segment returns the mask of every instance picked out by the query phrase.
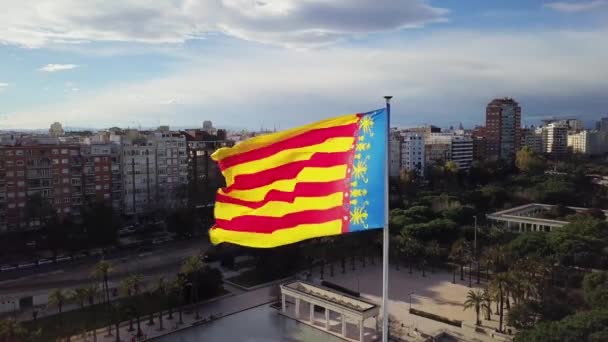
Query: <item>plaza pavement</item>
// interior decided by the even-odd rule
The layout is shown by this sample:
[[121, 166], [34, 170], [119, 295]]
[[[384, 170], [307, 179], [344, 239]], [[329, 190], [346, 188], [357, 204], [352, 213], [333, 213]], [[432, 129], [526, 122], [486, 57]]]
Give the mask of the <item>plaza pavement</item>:
[[[409, 314], [410, 300], [411, 293], [411, 307], [419, 310], [462, 321], [471, 325], [475, 324], [476, 315], [474, 309], [463, 310], [463, 303], [469, 290], [482, 289], [483, 283], [477, 286], [475, 276], [472, 281], [473, 287], [468, 288], [468, 277], [461, 281], [459, 271], [456, 276], [456, 284], [452, 283], [453, 273], [438, 270], [433, 273], [428, 270], [423, 278], [421, 272], [414, 269], [411, 275], [406, 266], [396, 270], [394, 265], [389, 266], [389, 313], [403, 324], [402, 338], [408, 341], [413, 340], [420, 336], [419, 332], [430, 334], [440, 331], [449, 331], [473, 341], [493, 341], [489, 336], [468, 332], [463, 329], [415, 315]], [[343, 275], [340, 265], [334, 265], [334, 277], [329, 276], [328, 267], [325, 271], [325, 280], [359, 292], [365, 297], [377, 303], [382, 303], [382, 264], [377, 261], [375, 265], [367, 264], [364, 269], [358, 260], [356, 270], [352, 272], [350, 262], [346, 266], [346, 271]], [[318, 278], [319, 274], [316, 270], [312, 275]], [[479, 318], [484, 318], [482, 313]], [[497, 316], [492, 316], [495, 321]]]

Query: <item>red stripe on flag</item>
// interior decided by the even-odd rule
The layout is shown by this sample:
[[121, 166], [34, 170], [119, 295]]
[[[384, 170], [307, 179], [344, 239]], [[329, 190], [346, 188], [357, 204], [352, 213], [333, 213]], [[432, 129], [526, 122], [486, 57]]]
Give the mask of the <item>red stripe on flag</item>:
[[332, 221], [338, 219], [343, 219], [344, 210], [342, 206], [338, 206], [333, 208], [325, 210], [307, 210], [286, 215], [282, 217], [252, 216], [247, 215], [236, 217], [231, 220], [226, 220], [216, 219], [216, 225], [222, 229], [228, 230], [269, 234], [277, 230], [291, 228], [303, 224], [317, 224]]
[[276, 190], [272, 190], [267, 193], [263, 200], [257, 201], [249, 201], [233, 198], [228, 195], [218, 193], [216, 197], [217, 202], [227, 203], [240, 205], [255, 209], [259, 208], [271, 201], [287, 202], [292, 203], [299, 197], [316, 197], [327, 196], [337, 192], [343, 192], [347, 187], [346, 180], [336, 180], [338, 181], [326, 182], [316, 182], [298, 183], [292, 192], [288, 192]]
[[284, 150], [303, 147], [320, 144], [331, 138], [340, 137], [352, 137], [358, 128], [358, 123], [311, 130], [294, 137], [274, 143], [270, 145], [253, 150], [228, 157], [217, 162], [222, 170], [240, 164], [265, 158]]
[[347, 164], [352, 153], [350, 150], [346, 152], [337, 152], [319, 153], [315, 154], [308, 160], [297, 161], [270, 169], [255, 173], [236, 176], [233, 184], [224, 190], [228, 193], [232, 190], [246, 190], [253, 189], [270, 184], [275, 181], [281, 180], [292, 179], [296, 178], [301, 171], [307, 167], [331, 167]]

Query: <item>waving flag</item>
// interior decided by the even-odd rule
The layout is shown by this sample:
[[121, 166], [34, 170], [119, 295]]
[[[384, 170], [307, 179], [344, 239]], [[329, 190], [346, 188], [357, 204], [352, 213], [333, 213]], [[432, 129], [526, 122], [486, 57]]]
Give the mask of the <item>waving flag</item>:
[[386, 129], [386, 109], [366, 113], [341, 116], [281, 132], [255, 137], [230, 148], [219, 149], [211, 157], [217, 161], [226, 180], [226, 187], [219, 190], [216, 197], [215, 212], [216, 225], [210, 230], [211, 241], [215, 244], [226, 242], [253, 247], [274, 247], [312, 238], [383, 227], [385, 210], [384, 206]]

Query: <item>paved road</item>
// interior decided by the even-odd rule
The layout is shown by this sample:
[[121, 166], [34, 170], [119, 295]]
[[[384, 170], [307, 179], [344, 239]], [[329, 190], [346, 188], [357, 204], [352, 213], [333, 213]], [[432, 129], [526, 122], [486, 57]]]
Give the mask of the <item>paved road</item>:
[[[182, 241], [164, 245], [154, 246], [153, 250], [134, 253], [109, 260], [113, 264], [114, 270], [109, 281], [116, 284], [126, 275], [134, 273], [141, 273], [147, 278], [154, 278], [161, 274], [175, 274], [182, 260], [188, 256], [203, 252], [210, 247], [209, 240], [205, 237], [196, 240]], [[96, 260], [92, 260], [85, 263], [75, 265], [67, 264], [62, 268], [47, 272], [29, 275], [10, 280], [0, 281], [0, 297], [17, 298], [45, 293], [56, 288], [72, 288], [91, 283], [91, 272]]]

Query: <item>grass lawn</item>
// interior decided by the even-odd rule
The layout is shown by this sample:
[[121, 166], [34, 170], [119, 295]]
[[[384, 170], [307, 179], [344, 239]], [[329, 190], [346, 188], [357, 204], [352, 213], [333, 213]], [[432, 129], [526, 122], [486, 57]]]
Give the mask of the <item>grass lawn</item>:
[[[149, 318], [149, 314], [168, 309], [167, 303], [157, 295], [142, 295], [135, 299], [130, 301], [126, 298], [111, 302], [115, 304], [119, 303], [124, 309], [117, 313], [112, 311], [112, 305], [108, 304], [98, 304], [90, 306], [86, 306], [82, 309], [69, 311], [54, 315], [23, 323], [23, 326], [30, 331], [42, 330], [38, 341], [53, 341], [60, 337], [64, 337], [71, 336], [95, 329], [107, 327], [109, 323], [116, 321], [117, 315], [120, 315], [120, 321], [124, 322], [135, 316], [129, 313], [129, 307], [136, 306], [141, 318], [141, 324], [146, 324]], [[201, 301], [226, 294], [228, 292], [222, 288], [220, 293], [215, 293], [207, 296], [201, 294]], [[155, 321], [159, 318], [155, 316]]]

